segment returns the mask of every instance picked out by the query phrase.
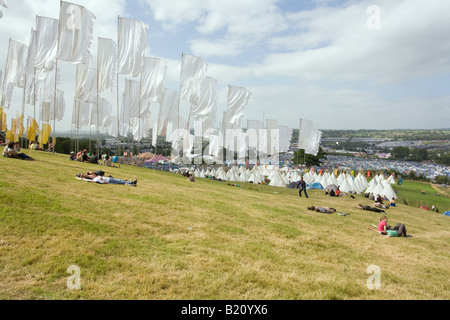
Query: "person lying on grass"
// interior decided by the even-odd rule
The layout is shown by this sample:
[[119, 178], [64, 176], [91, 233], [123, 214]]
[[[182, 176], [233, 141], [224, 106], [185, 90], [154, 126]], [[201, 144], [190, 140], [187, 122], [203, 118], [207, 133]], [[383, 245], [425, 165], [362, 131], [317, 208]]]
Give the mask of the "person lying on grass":
[[94, 172], [92, 171], [87, 172], [89, 173], [83, 174], [77, 174], [76, 177], [84, 179], [90, 182], [98, 183], [103, 184], [120, 184], [124, 185], [137, 186], [137, 180], [131, 182], [126, 180], [120, 179], [114, 179], [111, 175], [107, 177], [104, 177], [104, 172], [100, 170]]
[[380, 221], [378, 225], [377, 230], [373, 229], [374, 228], [367, 227], [367, 229], [389, 237], [399, 237], [403, 236], [405, 237], [409, 237], [406, 231], [406, 228], [404, 224], [399, 223], [398, 222], [394, 228], [391, 228], [393, 227], [387, 225], [388, 217], [384, 216], [380, 218]]
[[308, 207], [307, 210], [316, 211], [314, 212], [328, 213], [332, 213], [336, 212], [336, 209], [332, 208], [317, 206], [310, 206], [312, 207]]
[[136, 180], [132, 182], [126, 180], [120, 179], [115, 179], [111, 177], [106, 177], [98, 176], [96, 177], [89, 182], [91, 182], [103, 184], [116, 184], [127, 185], [136, 187], [137, 185], [137, 180]]
[[364, 205], [359, 204], [357, 208], [363, 210], [371, 211], [381, 213], [385, 213], [385, 211], [374, 207], [372, 207], [368, 205], [362, 206]]

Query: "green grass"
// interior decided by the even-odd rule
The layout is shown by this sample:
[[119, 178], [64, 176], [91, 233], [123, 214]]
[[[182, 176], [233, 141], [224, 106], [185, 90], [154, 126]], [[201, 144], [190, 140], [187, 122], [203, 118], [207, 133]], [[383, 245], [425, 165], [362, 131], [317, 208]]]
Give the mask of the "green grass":
[[[408, 205], [417, 208], [423, 206], [427, 206], [431, 209], [433, 204], [438, 208], [440, 213], [450, 210], [450, 200], [443, 192], [439, 192], [433, 188], [431, 184], [409, 181], [404, 181], [401, 186], [397, 185], [393, 185], [393, 189], [398, 191], [399, 199], [397, 200], [401, 203], [405, 203], [402, 201], [405, 200]], [[422, 195], [422, 190], [426, 191], [426, 193]]]
[[[357, 203], [370, 204], [364, 197], [334, 199], [326, 196], [320, 191], [309, 191], [310, 199], [299, 198], [296, 190], [249, 184], [234, 185], [200, 178], [194, 184], [179, 175], [122, 165], [118, 168], [101, 168], [116, 178], [138, 179], [138, 188], [116, 185], [97, 185], [73, 179], [76, 173], [97, 169], [91, 165], [68, 161], [66, 155], [25, 151], [39, 161], [31, 162], [1, 158], [0, 197], [0, 296], [4, 299], [261, 299], [277, 300], [282, 299], [450, 299], [447, 272], [449, 261], [449, 217], [401, 204], [388, 210], [389, 223], [404, 222], [413, 238], [385, 238], [365, 228], [379, 221], [380, 215], [356, 209]], [[65, 271], [72, 265], [78, 265], [81, 271], [82, 290], [68, 290], [66, 283], [70, 275]], [[381, 268], [381, 289], [369, 290], [366, 284], [369, 275], [367, 269], [372, 264]], [[310, 205], [322, 205], [337, 208], [338, 212], [350, 212], [350, 216], [328, 215], [305, 210]], [[420, 197], [421, 186], [406, 182], [398, 188], [400, 197]]]

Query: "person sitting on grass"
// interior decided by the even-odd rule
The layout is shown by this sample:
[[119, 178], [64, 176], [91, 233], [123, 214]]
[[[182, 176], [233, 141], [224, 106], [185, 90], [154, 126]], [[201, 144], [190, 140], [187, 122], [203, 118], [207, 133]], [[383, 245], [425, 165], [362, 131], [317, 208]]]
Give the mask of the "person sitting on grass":
[[86, 149], [84, 150], [83, 151], [83, 152], [81, 156], [81, 161], [84, 162], [90, 162], [90, 155], [89, 157], [88, 153]]
[[388, 209], [389, 207], [389, 205], [384, 205], [382, 202], [376, 201], [373, 206], [376, 208], [384, 209]]
[[76, 157], [74, 151], [71, 151], [69, 158], [69, 160], [74, 161], [76, 160]]
[[24, 153], [19, 153], [20, 149], [19, 143], [11, 141], [8, 144], [4, 149], [2, 155], [6, 157], [13, 158], [17, 158], [17, 159], [33, 161], [34, 159]]
[[381, 213], [385, 213], [385, 211], [377, 208], [366, 205], [364, 206], [360, 204], [359, 204], [357, 208], [363, 210], [371, 211]]
[[106, 155], [103, 160], [103, 165], [105, 166], [112, 167], [116, 167], [113, 163], [112, 158], [108, 155]]
[[390, 202], [390, 206], [392, 207], [396, 207], [396, 202], [395, 198], [392, 198]]
[[367, 227], [367, 229], [373, 231], [377, 232], [382, 235], [385, 235], [389, 237], [402, 237], [400, 236], [408, 237], [408, 233], [407, 235], [405, 224], [397, 223], [395, 227], [393, 228], [387, 225], [388, 217], [384, 216], [380, 218], [380, 221], [378, 225], [377, 230]]
[[96, 152], [93, 152], [92, 156], [90, 157], [89, 162], [92, 164], [98, 164], [99, 159], [97, 155], [96, 156]]

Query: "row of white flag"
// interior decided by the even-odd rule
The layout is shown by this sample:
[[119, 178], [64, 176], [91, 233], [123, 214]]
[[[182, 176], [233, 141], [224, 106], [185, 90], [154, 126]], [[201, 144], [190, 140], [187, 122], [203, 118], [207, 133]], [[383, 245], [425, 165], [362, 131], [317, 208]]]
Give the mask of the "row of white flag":
[[[147, 45], [148, 25], [138, 20], [118, 17], [118, 35], [117, 44], [111, 39], [98, 37], [97, 68], [92, 67], [92, 59], [90, 52], [95, 16], [84, 7], [61, 0], [59, 20], [40, 16], [36, 16], [36, 30], [31, 31], [29, 46], [10, 39], [0, 104], [9, 109], [13, 87], [23, 88], [26, 103], [35, 104], [39, 92], [40, 110], [40, 121], [45, 122], [62, 119], [65, 110], [64, 93], [58, 89], [58, 60], [67, 61], [76, 64], [76, 83], [72, 121], [73, 126], [94, 125], [114, 135], [125, 135], [131, 128], [137, 140], [147, 135], [150, 124], [150, 102], [159, 103], [158, 117], [153, 126], [154, 134], [165, 136], [168, 141], [177, 141], [181, 136], [173, 137], [174, 132], [181, 132], [189, 127], [191, 118], [195, 121], [200, 121], [205, 129], [214, 127], [217, 113], [217, 80], [207, 76], [207, 65], [201, 58], [190, 55], [182, 55], [179, 92], [166, 88], [164, 84], [167, 66], [163, 59], [144, 56]], [[238, 130], [252, 94], [244, 87], [229, 86], [227, 106], [223, 116], [222, 129], [223, 134], [227, 129]], [[301, 120], [299, 146], [304, 146], [308, 153], [317, 154], [321, 133], [310, 121]], [[112, 115], [112, 108], [108, 101], [99, 96], [106, 91], [113, 92], [115, 81], [119, 74], [140, 79], [137, 80], [126, 79], [120, 111], [118, 105], [115, 119]], [[191, 106], [188, 123], [179, 116], [180, 99], [188, 101]], [[268, 123], [268, 132], [272, 129]]]

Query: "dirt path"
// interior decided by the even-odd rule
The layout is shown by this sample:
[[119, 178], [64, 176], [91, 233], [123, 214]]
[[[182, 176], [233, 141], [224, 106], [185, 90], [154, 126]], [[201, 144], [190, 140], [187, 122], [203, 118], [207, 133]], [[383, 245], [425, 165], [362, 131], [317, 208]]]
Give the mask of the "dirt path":
[[434, 188], [432, 189], [436, 190], [439, 194], [440, 192], [441, 196], [444, 196], [448, 198], [449, 196], [448, 188], [449, 187], [445, 188], [439, 185], [433, 184], [430, 185]]

